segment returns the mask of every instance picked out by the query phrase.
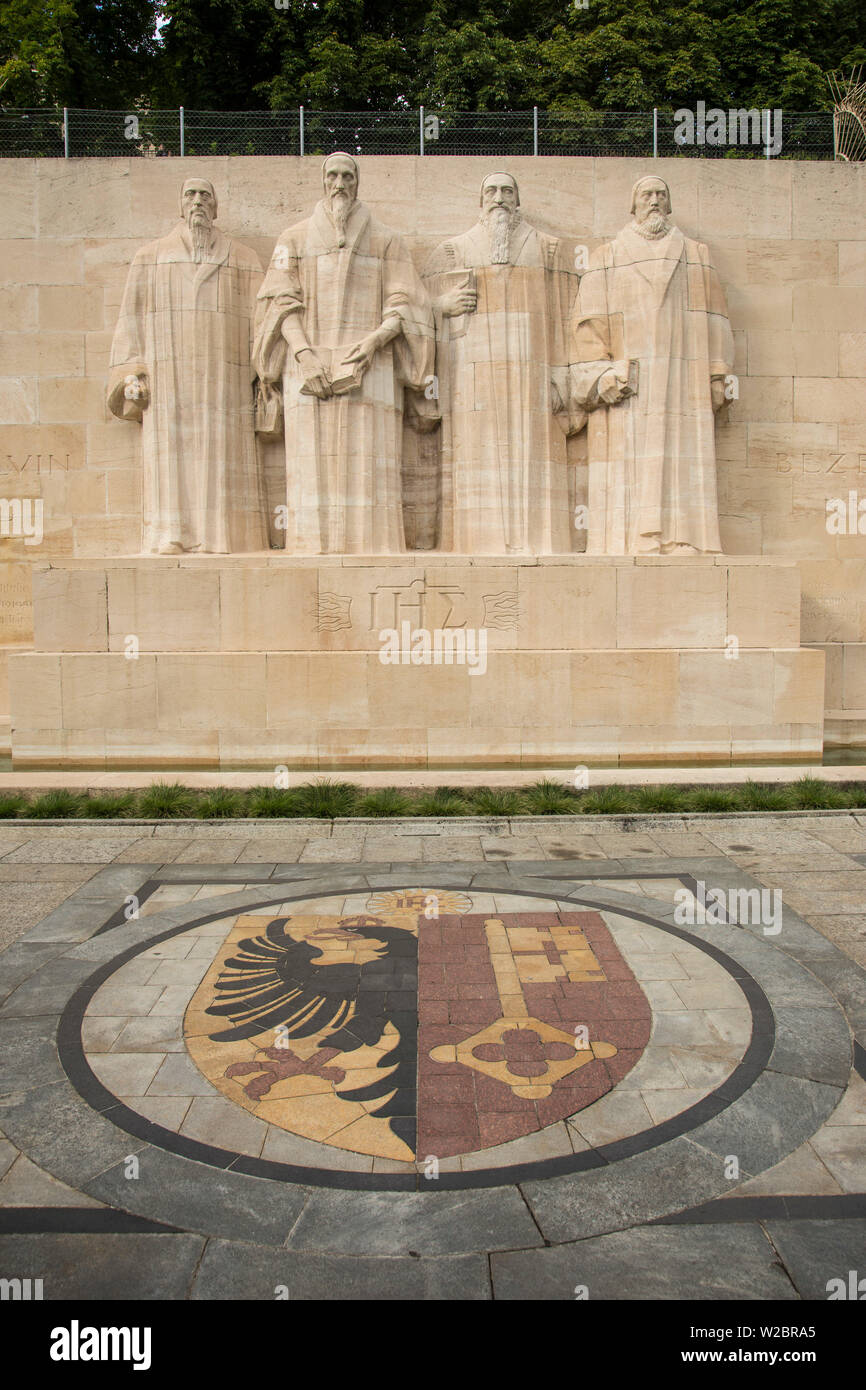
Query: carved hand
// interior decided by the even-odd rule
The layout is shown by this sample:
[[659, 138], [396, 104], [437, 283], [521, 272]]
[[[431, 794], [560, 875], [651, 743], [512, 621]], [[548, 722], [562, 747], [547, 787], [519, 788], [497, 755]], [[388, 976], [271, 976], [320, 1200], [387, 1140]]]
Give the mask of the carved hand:
[[440, 310], [445, 317], [451, 317], [475, 311], [477, 303], [477, 291], [468, 287], [449, 290], [438, 301]]
[[318, 356], [313, 349], [307, 348], [299, 352], [296, 359], [303, 375], [314, 396], [323, 400], [331, 397], [332, 393], [327, 375], [324, 367]]
[[711, 393], [712, 407], [714, 412], [719, 410], [728, 402], [725, 393], [725, 379], [722, 377], [713, 377], [711, 380]]
[[346, 355], [344, 359], [348, 363], [357, 362], [360, 366], [363, 373], [369, 370], [376, 352], [383, 344], [378, 332], [374, 332], [354, 345]]
[[147, 376], [143, 374], [131, 374], [124, 379], [124, 399], [135, 402], [143, 411], [149, 403], [149, 389]]
[[600, 399], [610, 406], [622, 400], [627, 383], [623, 382], [612, 368], [603, 373], [599, 379], [597, 388]]

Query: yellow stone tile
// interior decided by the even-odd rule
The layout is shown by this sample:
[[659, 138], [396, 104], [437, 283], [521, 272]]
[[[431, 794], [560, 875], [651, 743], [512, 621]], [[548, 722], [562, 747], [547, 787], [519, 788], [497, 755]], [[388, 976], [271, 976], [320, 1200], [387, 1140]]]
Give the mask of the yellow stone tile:
[[550, 935], [546, 932], [542, 933], [536, 928], [516, 928], [508, 927], [507, 932], [509, 945], [513, 951], [537, 951], [544, 937]]
[[366, 1115], [355, 1120], [338, 1133], [331, 1135], [329, 1142], [332, 1146], [354, 1152], [414, 1163], [414, 1154], [404, 1142], [391, 1132], [389, 1121]]
[[561, 963], [569, 970], [585, 970], [596, 971], [600, 969], [598, 961], [593, 952], [589, 950], [572, 950], [560, 952]]
[[528, 1016], [528, 1011], [525, 1003], [522, 994], [500, 995], [504, 1018], [524, 1018]]
[[331, 1092], [294, 1097], [289, 1101], [264, 1099], [256, 1109], [256, 1114], [261, 1118], [291, 1132], [319, 1141], [330, 1140], [331, 1136], [342, 1130], [355, 1119], [366, 1117], [364, 1107], [358, 1103], [342, 1101]]
[[516, 957], [519, 980], [526, 982], [552, 982], [560, 978], [564, 978], [566, 973], [565, 968], [561, 965], [550, 964], [546, 956], [527, 955]]
[[586, 936], [581, 930], [575, 927], [561, 927], [551, 927], [550, 934], [555, 944], [559, 950], [570, 949], [590, 949]]

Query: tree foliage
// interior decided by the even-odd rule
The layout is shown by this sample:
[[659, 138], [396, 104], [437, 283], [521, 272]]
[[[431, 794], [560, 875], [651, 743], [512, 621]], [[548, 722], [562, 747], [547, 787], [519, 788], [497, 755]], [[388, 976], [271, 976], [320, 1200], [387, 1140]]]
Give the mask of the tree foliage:
[[154, 81], [154, 64], [159, 46], [156, 40], [156, 0], [0, 0], [0, 101], [9, 106], [67, 105], [80, 107], [125, 108], [148, 93]]
[[825, 109], [831, 104], [824, 72], [866, 61], [862, 0], [561, 0], [480, 0], [473, 10], [462, 0], [163, 0], [156, 34], [157, 0], [0, 0], [0, 76], [4, 103], [128, 107], [141, 98], [158, 105], [222, 111], [303, 105], [320, 110], [396, 111], [417, 107], [487, 111], [524, 110], [534, 105], [550, 110], [674, 108], [696, 104]]

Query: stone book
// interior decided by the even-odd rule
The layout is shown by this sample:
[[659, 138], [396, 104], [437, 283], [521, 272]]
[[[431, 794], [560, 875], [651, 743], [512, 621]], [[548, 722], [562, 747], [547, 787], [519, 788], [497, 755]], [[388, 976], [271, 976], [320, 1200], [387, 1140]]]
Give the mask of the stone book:
[[[351, 346], [332, 349], [316, 348], [316, 352], [325, 370], [333, 395], [342, 395], [361, 386], [364, 374], [359, 364], [345, 361], [345, 354], [351, 350]], [[306, 381], [300, 388], [300, 394], [309, 395], [314, 394]]]
[[[440, 293], [455, 290], [468, 290], [477, 293], [477, 278], [473, 268], [463, 268], [457, 270], [442, 272], [439, 277], [441, 284]], [[470, 313], [464, 313], [450, 318], [449, 323], [448, 336], [452, 341], [466, 335]]]

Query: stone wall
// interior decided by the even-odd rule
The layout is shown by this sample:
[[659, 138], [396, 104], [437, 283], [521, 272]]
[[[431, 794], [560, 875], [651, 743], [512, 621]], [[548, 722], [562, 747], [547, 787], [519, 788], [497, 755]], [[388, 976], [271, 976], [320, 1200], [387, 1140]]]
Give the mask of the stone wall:
[[[535, 225], [592, 248], [615, 235], [626, 220], [632, 181], [654, 169], [671, 183], [674, 219], [687, 234], [708, 242], [725, 287], [736, 343], [740, 398], [722, 411], [717, 427], [722, 539], [727, 554], [795, 558], [802, 566], [802, 641], [827, 649], [827, 736], [840, 739], [866, 725], [866, 536], [828, 534], [825, 501], [866, 491], [866, 173], [863, 166], [778, 160], [610, 160], [543, 157], [503, 161], [520, 183], [522, 211]], [[27, 643], [32, 638], [28, 570], [34, 560], [122, 556], [138, 551], [140, 522], [138, 429], [110, 417], [104, 405], [104, 380], [111, 337], [130, 259], [140, 244], [165, 233], [176, 220], [181, 180], [195, 170], [214, 180], [220, 200], [219, 226], [256, 249], [265, 264], [279, 231], [309, 213], [320, 192], [319, 157], [128, 160], [2, 160], [0, 168], [0, 498], [43, 498], [45, 539], [39, 546], [0, 536], [0, 645]], [[479, 181], [502, 160], [435, 156], [362, 159], [360, 195], [384, 221], [406, 235], [420, 266], [438, 240], [470, 227], [477, 214]]]

